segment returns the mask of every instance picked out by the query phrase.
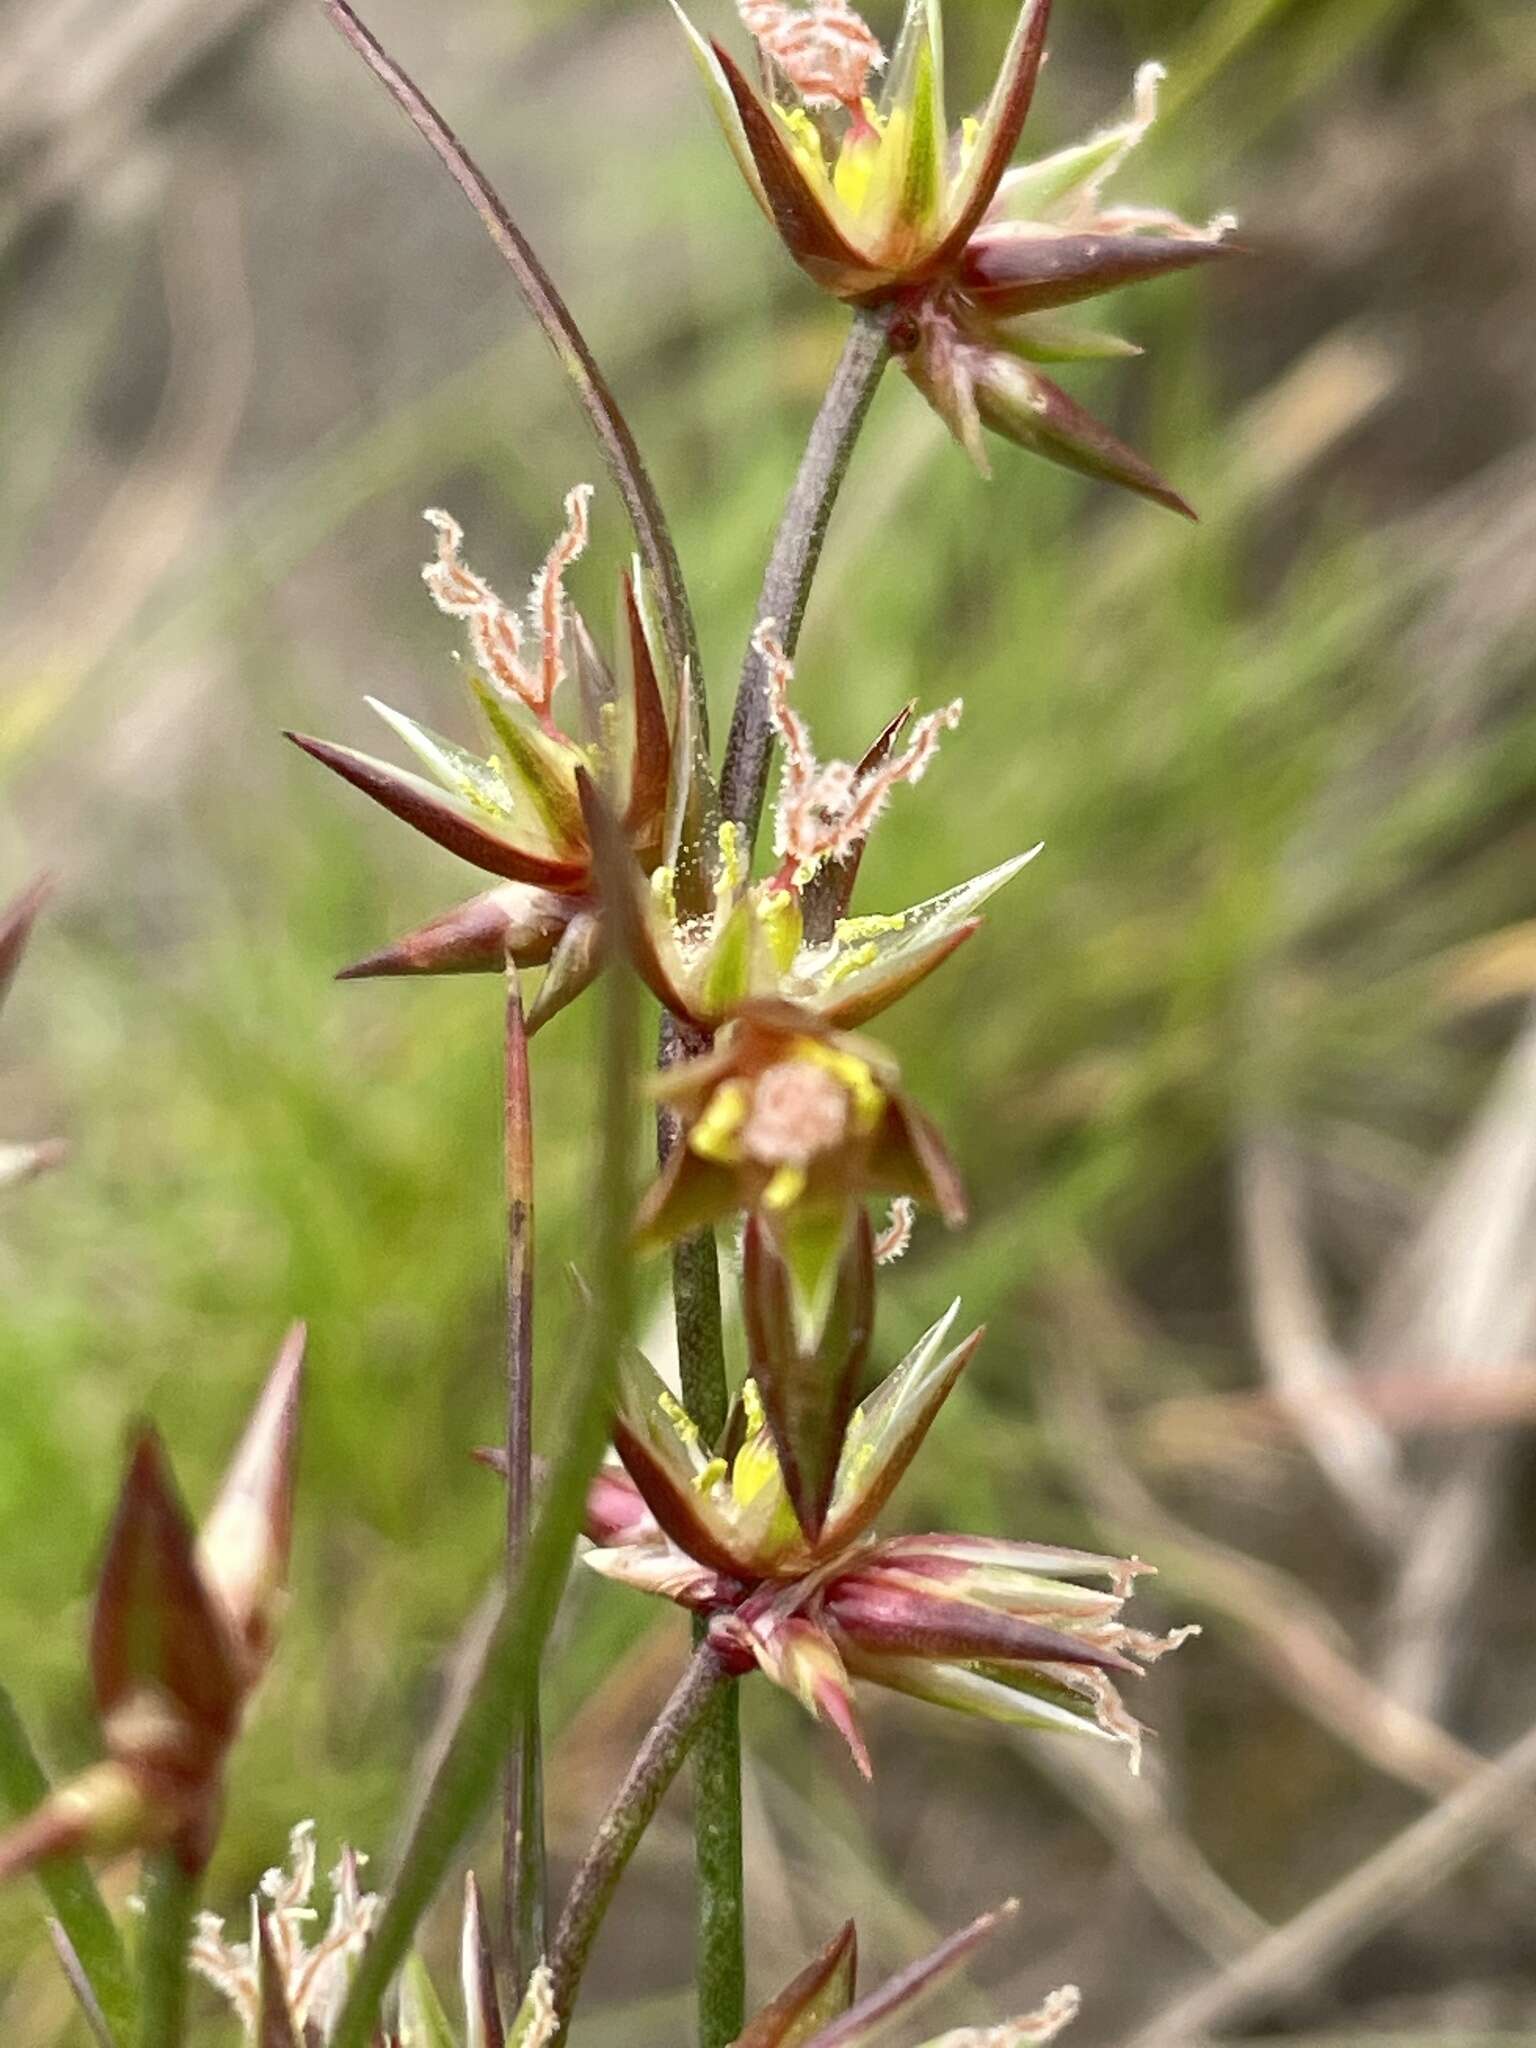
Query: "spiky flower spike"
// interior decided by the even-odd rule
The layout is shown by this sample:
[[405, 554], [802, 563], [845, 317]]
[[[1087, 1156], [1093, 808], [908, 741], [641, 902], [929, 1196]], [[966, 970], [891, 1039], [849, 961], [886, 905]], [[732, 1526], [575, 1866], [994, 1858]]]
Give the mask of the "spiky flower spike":
[[[775, 1440], [786, 1426], [784, 1402], [774, 1423], [752, 1378], [718, 1448], [709, 1445], [639, 1352], [623, 1354], [614, 1441], [622, 1467], [605, 1469], [588, 1500], [586, 1563], [607, 1577], [668, 1599], [705, 1618], [717, 1653], [738, 1673], [756, 1667], [839, 1730], [866, 1776], [870, 1765], [852, 1704], [855, 1678], [1005, 1723], [1094, 1734], [1125, 1744], [1136, 1762], [1142, 1731], [1122, 1703], [1115, 1680], [1177, 1645], [1190, 1631], [1157, 1638], [1129, 1627], [1119, 1617], [1141, 1563], [1050, 1546], [947, 1534], [874, 1539], [873, 1526], [980, 1341], [980, 1332], [951, 1347], [956, 1302], [838, 1431], [830, 1489], [816, 1492], [815, 1437], [795, 1436], [801, 1466], [793, 1480]], [[749, 1321], [752, 1369], [766, 1364]]]
[[[683, 692], [671, 676], [637, 568], [622, 585], [623, 686], [616, 682], [565, 592], [565, 576], [587, 546], [591, 486], [579, 485], [565, 499], [565, 524], [533, 582], [526, 623], [463, 558], [463, 530], [446, 511], [428, 511], [439, 545], [422, 575], [439, 609], [464, 623], [471, 658], [470, 687], [496, 749], [483, 759], [370, 698], [372, 707], [427, 767], [433, 782], [349, 748], [290, 733], [297, 746], [427, 837], [502, 881], [449, 912], [343, 972], [343, 978], [503, 970], [507, 963], [549, 969], [528, 1016], [535, 1030], [586, 987], [602, 965], [602, 934], [592, 848], [577, 785], [588, 774], [620, 789], [624, 841], [644, 874], [664, 858], [669, 813], [685, 810], [692, 765]], [[572, 737], [560, 697], [577, 693], [583, 738]]]
[[910, 0], [879, 103], [867, 96], [872, 74], [884, 66], [880, 45], [861, 18], [838, 0], [745, 0], [740, 10], [773, 79], [773, 95], [758, 93], [719, 43], [708, 43], [683, 19], [724, 133], [756, 198], [796, 260], [818, 284], [849, 301], [893, 307], [892, 340], [915, 381], [983, 468], [982, 425], [1047, 458], [1125, 486], [1181, 512], [1189, 509], [1144, 463], [1032, 365], [1130, 351], [1113, 339], [1063, 328], [1052, 317], [1056, 308], [1226, 254], [1227, 216], [1197, 228], [1164, 211], [1102, 207], [1101, 188], [1152, 123], [1158, 66], [1142, 68], [1132, 116], [1077, 147], [1010, 171], [1042, 62], [1051, 0], [1025, 0], [990, 100], [980, 117], [950, 133], [944, 108], [942, 26], [938, 0]]
[[[709, 1033], [754, 1002], [770, 998], [793, 1002], [826, 1028], [852, 1027], [870, 1020], [927, 977], [979, 929], [985, 902], [1040, 851], [1038, 846], [956, 888], [897, 913], [848, 916], [864, 845], [894, 789], [920, 780], [961, 711], [960, 701], [916, 718], [910, 704], [895, 716], [857, 763], [817, 760], [805, 721], [791, 700], [792, 671], [769, 619], [754, 634], [754, 645], [767, 664], [769, 707], [785, 760], [775, 816], [775, 872], [753, 882], [734, 825], [705, 815], [706, 870], [686, 876], [665, 863], [649, 879], [623, 850], [618, 820], [610, 821], [609, 837], [630, 892], [626, 921], [636, 948], [635, 968], [671, 1013]], [[603, 799], [589, 788], [588, 809], [600, 812]]]
[[248, 1700], [269, 1659], [282, 1601], [292, 1532], [293, 1474], [304, 1333], [296, 1327], [281, 1350], [200, 1540], [182, 1506], [157, 1438], [147, 1428], [136, 1435], [100, 1573], [90, 1643], [91, 1676], [107, 1759], [49, 1795], [35, 1812], [0, 1837], [0, 1882], [28, 1870], [51, 1856], [84, 1852], [107, 1854], [168, 1843], [191, 1870], [205, 1862], [217, 1830], [224, 1765]]
[[[39, 876], [0, 912], [0, 1008], [4, 1002], [19, 965], [36, 919], [52, 889], [48, 878]], [[46, 1140], [26, 1142], [0, 1142], [0, 1188], [26, 1180], [54, 1165], [63, 1157], [64, 1148], [58, 1141]]]

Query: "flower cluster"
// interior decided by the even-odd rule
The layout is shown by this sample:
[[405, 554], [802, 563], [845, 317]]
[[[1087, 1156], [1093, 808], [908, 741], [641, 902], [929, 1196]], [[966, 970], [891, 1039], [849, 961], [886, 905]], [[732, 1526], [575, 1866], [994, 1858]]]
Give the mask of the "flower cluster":
[[708, 1620], [710, 1641], [732, 1670], [759, 1669], [840, 1732], [865, 1776], [870, 1764], [853, 1705], [855, 1678], [998, 1721], [1096, 1734], [1127, 1745], [1135, 1764], [1142, 1732], [1123, 1704], [1115, 1682], [1185, 1640], [1188, 1628], [1160, 1637], [1127, 1626], [1120, 1613], [1144, 1564], [1052, 1546], [951, 1534], [875, 1537], [874, 1525], [981, 1340], [980, 1330], [951, 1345], [957, 1301], [871, 1393], [858, 1397], [873, 1332], [873, 1247], [867, 1221], [850, 1239], [813, 1338], [808, 1343], [771, 1237], [755, 1217], [746, 1226], [744, 1287], [750, 1374], [720, 1444], [708, 1444], [642, 1354], [625, 1352], [614, 1438], [619, 1464], [605, 1468], [588, 1497], [586, 1563], [606, 1577], [673, 1601]]
[[[622, 580], [625, 656], [616, 678], [564, 590], [564, 578], [587, 544], [590, 486], [578, 485], [566, 495], [565, 525], [531, 586], [528, 626], [462, 558], [463, 531], [446, 512], [426, 513], [438, 536], [438, 552], [422, 575], [440, 610], [463, 621], [473, 662], [467, 681], [496, 750], [483, 759], [384, 704], [368, 701], [428, 770], [432, 781], [347, 747], [293, 733], [288, 735], [302, 750], [430, 839], [502, 882], [342, 972], [344, 978], [494, 971], [508, 966], [548, 968], [528, 1025], [534, 1031], [585, 989], [601, 965], [603, 941], [592, 846], [581, 792], [591, 779], [618, 792], [623, 833], [632, 856], [648, 874], [676, 844], [687, 809], [692, 758], [686, 697], [670, 676], [638, 566]], [[555, 716], [574, 690], [585, 736], [574, 738]]]
[[[314, 1823], [304, 1820], [290, 1831], [288, 1866], [267, 1871], [250, 1901], [250, 1935], [246, 1941], [228, 1941], [220, 1916], [200, 1913], [189, 1953], [190, 1967], [215, 1987], [233, 2008], [254, 2048], [323, 2048], [332, 2038], [358, 1960], [367, 1947], [383, 1904], [377, 1895], [362, 1891], [360, 1874], [368, 1859], [344, 1846], [330, 1875], [331, 1907], [328, 1923], [318, 1934], [319, 1913], [312, 1903], [317, 1867]], [[558, 2032], [547, 1967], [536, 1967], [510, 2030], [501, 2021], [488, 1932], [478, 1886], [472, 1872], [466, 1877], [460, 1940], [461, 1993], [465, 2019], [464, 2048], [547, 2048]], [[454, 2035], [421, 1957], [413, 1952], [401, 1970], [397, 2026], [376, 2037], [376, 2048], [455, 2048]]]
[[224, 1765], [248, 1701], [269, 1660], [283, 1600], [292, 1532], [294, 1467], [304, 1339], [295, 1328], [280, 1353], [201, 1531], [186, 1516], [157, 1437], [145, 1428], [135, 1438], [99, 1575], [90, 1639], [90, 1675], [107, 1758], [49, 1794], [35, 1811], [0, 1836], [0, 1882], [60, 1854], [169, 1846], [189, 1871], [205, 1863], [217, 1830]]
[[[3, 1003], [19, 966], [37, 916], [48, 896], [49, 883], [40, 878], [27, 887], [0, 912], [0, 1007]], [[0, 1142], [0, 1188], [26, 1180], [59, 1162], [64, 1148], [55, 1140]]]
[[[1154, 121], [1160, 66], [1141, 68], [1130, 115], [1082, 143], [1026, 165], [1012, 165], [1043, 61], [1051, 0], [1026, 0], [983, 113], [951, 132], [945, 111], [941, 15], [937, 0], [910, 0], [889, 66], [873, 32], [843, 0], [742, 0], [741, 14], [763, 60], [772, 90], [757, 91], [725, 48], [707, 40], [680, 14], [723, 130], [753, 194], [801, 268], [823, 288], [853, 303], [889, 309], [891, 341], [911, 379], [985, 473], [984, 428], [1064, 466], [1110, 481], [1183, 513], [1190, 508], [1146, 463], [1043, 373], [1039, 365], [1135, 353], [1121, 340], [1059, 321], [1058, 309], [1227, 254], [1230, 215], [1197, 227], [1164, 210], [1105, 205], [1102, 190]], [[878, 101], [870, 96], [873, 74], [886, 74]]]

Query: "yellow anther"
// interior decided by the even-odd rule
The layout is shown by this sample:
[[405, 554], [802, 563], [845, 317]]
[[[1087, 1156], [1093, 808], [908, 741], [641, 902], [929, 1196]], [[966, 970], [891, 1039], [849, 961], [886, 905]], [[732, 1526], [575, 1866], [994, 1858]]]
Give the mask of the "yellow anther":
[[738, 1080], [729, 1080], [717, 1087], [702, 1113], [688, 1134], [688, 1147], [698, 1156], [722, 1164], [735, 1164], [741, 1157], [739, 1135], [751, 1109], [751, 1094], [746, 1084]]
[[658, 866], [650, 875], [650, 885], [653, 896], [662, 910], [669, 924], [675, 927], [678, 921], [675, 891], [675, 870], [670, 866]]
[[734, 820], [725, 820], [718, 826], [717, 839], [720, 862], [720, 874], [716, 885], [717, 893], [733, 895], [740, 886], [745, 874], [739, 827]]
[[691, 1446], [698, 1441], [700, 1432], [697, 1424], [678, 1400], [669, 1390], [663, 1389], [657, 1395], [658, 1405], [680, 1439], [686, 1445]]
[[695, 1491], [702, 1494], [710, 1491], [719, 1483], [727, 1478], [729, 1471], [726, 1460], [721, 1457], [715, 1457], [703, 1466], [695, 1475], [692, 1483]]
[[780, 1212], [792, 1206], [804, 1192], [808, 1176], [803, 1167], [785, 1164], [775, 1170], [761, 1198], [762, 1206], [770, 1212]]
[[853, 974], [876, 962], [880, 953], [877, 945], [872, 941], [864, 945], [848, 948], [835, 954], [830, 963], [821, 970], [817, 983], [824, 989], [833, 988]]
[[820, 134], [813, 119], [803, 107], [786, 107], [775, 105], [774, 110], [789, 132], [792, 148], [796, 156], [807, 162], [824, 175], [824, 163]]
[[885, 1094], [868, 1063], [852, 1054], [807, 1038], [796, 1043], [796, 1055], [822, 1067], [844, 1086], [852, 1101], [854, 1127], [862, 1135], [874, 1130], [886, 1106]]
[[747, 1436], [763, 1431], [766, 1425], [766, 1411], [757, 1382], [749, 1377], [743, 1383], [741, 1393]]
[[781, 1472], [778, 1458], [771, 1439], [765, 1430], [760, 1427], [749, 1435], [736, 1456], [732, 1469], [732, 1493], [735, 1504], [745, 1509], [762, 1495], [764, 1490], [781, 1482]]
[[756, 901], [758, 919], [779, 972], [784, 975], [790, 970], [799, 951], [803, 936], [803, 918], [798, 897], [791, 891], [775, 888], [760, 894]]
[[906, 911], [886, 914], [872, 914], [838, 920], [834, 930], [835, 943], [856, 943], [869, 939], [900, 933], [906, 929], [908, 918]]

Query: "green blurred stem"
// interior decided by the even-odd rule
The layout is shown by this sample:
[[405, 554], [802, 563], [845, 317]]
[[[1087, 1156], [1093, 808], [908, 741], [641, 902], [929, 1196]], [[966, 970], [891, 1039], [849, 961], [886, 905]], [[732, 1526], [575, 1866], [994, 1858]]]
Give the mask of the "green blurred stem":
[[188, 1966], [187, 1961], [198, 1882], [171, 1849], [157, 1852], [148, 1862], [145, 1888], [145, 1913], [140, 1948], [140, 2048], [180, 2048], [184, 2038]]
[[[503, 1139], [506, 1210], [506, 1412], [507, 1486], [506, 1560], [508, 1596], [512, 1598], [527, 1547], [532, 1516], [534, 1160], [529, 1051], [518, 969], [510, 960], [506, 970]], [[503, 1923], [515, 2007], [544, 1948], [546, 1875], [541, 1762], [540, 1703], [535, 1683], [524, 1711], [512, 1728], [506, 1771], [503, 1849]]]
[[[759, 596], [753, 626], [770, 619], [785, 653], [792, 658], [833, 508], [874, 393], [890, 355], [888, 310], [858, 310], [812, 429], [776, 538]], [[773, 735], [767, 708], [765, 664], [750, 647], [741, 673], [721, 776], [721, 799], [726, 815], [742, 825], [750, 845], [756, 838], [773, 752]]]
[[[708, 1704], [695, 1746], [695, 1849], [698, 1884], [697, 1965], [700, 2048], [723, 2048], [741, 2032], [745, 2011], [745, 1929], [739, 1710], [738, 1693], [731, 1687]], [[889, 353], [888, 315], [859, 310], [814, 423], [765, 573], [754, 622], [770, 619], [786, 653], [792, 656], [835, 500]], [[682, 1399], [708, 1442], [720, 1440], [728, 1410], [717, 1253], [713, 1232], [703, 1232], [673, 1250], [673, 1281]], [[722, 807], [755, 840], [773, 749], [762, 658], [749, 649], [739, 685], [722, 772]], [[703, 1050], [670, 1022], [663, 1034], [662, 1063]], [[663, 1159], [676, 1136], [663, 1122], [660, 1141]]]
[[[739, 2035], [745, 2020], [745, 1933], [739, 1699], [736, 1688], [721, 1689], [706, 1705], [694, 1747], [694, 1812], [697, 1895], [696, 1969], [700, 2048], [721, 2048]], [[708, 1229], [674, 1247], [671, 1263], [682, 1402], [709, 1442], [719, 1442], [727, 1423], [728, 1397], [717, 1248], [714, 1233]], [[708, 1042], [668, 1018], [662, 1030], [661, 1065], [706, 1051]], [[672, 1120], [665, 1115], [658, 1119], [658, 1150], [663, 1163], [678, 1135]], [[702, 1644], [703, 1623], [695, 1622], [695, 1645]]]
[[[117, 1929], [85, 1864], [76, 1857], [51, 1860], [38, 1870], [38, 1881], [84, 1977], [113, 2042], [126, 2045], [135, 2039], [137, 2003], [128, 1963]], [[51, 1789], [9, 1693], [0, 1686], [0, 1806], [17, 1819], [39, 1807]]]
[[667, 1790], [721, 1698], [735, 1698], [731, 1678], [708, 1643], [697, 1645], [679, 1682], [651, 1728], [607, 1810], [573, 1880], [549, 1952], [554, 2004], [561, 2023], [556, 2041], [563, 2043], [590, 1949], [624, 1871]]
[[526, 1713], [536, 1687], [539, 1659], [560, 1600], [582, 1519], [589, 1482], [603, 1455], [610, 1428], [616, 1360], [631, 1326], [630, 1228], [634, 1197], [633, 1137], [637, 1104], [637, 989], [632, 976], [616, 963], [603, 977], [597, 998], [602, 1015], [599, 1166], [593, 1198], [590, 1273], [592, 1300], [584, 1328], [585, 1342], [567, 1382], [562, 1439], [515, 1583], [421, 1807], [373, 1939], [362, 1957], [330, 2048], [368, 2048], [385, 1992], [407, 1955], [413, 1934], [471, 1828], [492, 1800], [506, 1759], [506, 1729]]

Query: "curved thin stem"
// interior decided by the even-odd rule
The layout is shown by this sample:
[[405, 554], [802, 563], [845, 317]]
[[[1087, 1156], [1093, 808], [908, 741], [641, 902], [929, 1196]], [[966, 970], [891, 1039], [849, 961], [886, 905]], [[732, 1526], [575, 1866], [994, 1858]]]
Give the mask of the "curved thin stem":
[[[887, 312], [859, 309], [812, 429], [796, 480], [783, 513], [758, 600], [754, 625], [770, 618], [786, 655], [793, 655], [829, 521], [858, 436], [890, 352]], [[772, 733], [767, 710], [765, 663], [750, 647], [741, 672], [722, 772], [721, 798], [724, 811], [755, 841], [771, 763]]]
[[[527, 1546], [532, 1512], [534, 1154], [528, 1043], [518, 969], [509, 959], [506, 970], [503, 1131], [506, 1210], [506, 1416], [507, 1492], [506, 1560], [508, 1595], [513, 1593]], [[546, 1880], [538, 1690], [533, 1686], [524, 1712], [513, 1727], [507, 1762], [503, 1849], [503, 1924], [515, 2003], [544, 1950]]]
[[549, 1954], [555, 2009], [561, 2021], [557, 2044], [563, 2041], [591, 1947], [622, 1875], [662, 1799], [730, 1676], [709, 1644], [700, 1644], [646, 1737], [612, 1800], [576, 1873], [559, 1920]]
[[581, 404], [624, 503], [646, 567], [654, 583], [670, 658], [679, 677], [689, 676], [696, 727], [707, 743], [708, 722], [698, 639], [673, 541], [657, 494], [631, 430], [571, 312], [526, 237], [460, 139], [403, 68], [389, 55], [345, 0], [321, 0], [333, 25], [395, 100], [469, 202], [512, 273], [524, 301], [542, 329]]

